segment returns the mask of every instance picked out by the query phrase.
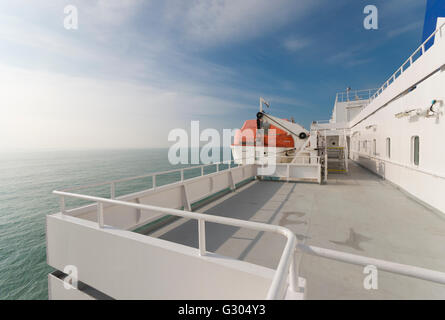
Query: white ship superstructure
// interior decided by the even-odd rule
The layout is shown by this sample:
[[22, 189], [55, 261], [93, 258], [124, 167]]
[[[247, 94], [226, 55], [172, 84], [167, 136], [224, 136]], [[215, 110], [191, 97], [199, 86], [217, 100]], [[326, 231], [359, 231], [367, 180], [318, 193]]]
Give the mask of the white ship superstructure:
[[[261, 110], [257, 117], [256, 129], [275, 127], [292, 138], [292, 146], [281, 149], [264, 148], [241, 140], [233, 149], [235, 161], [174, 170], [97, 184], [109, 187], [109, 197], [89, 196], [83, 190], [90, 186], [53, 192], [61, 199], [61, 212], [47, 216], [47, 263], [57, 270], [49, 275], [49, 295], [51, 299], [346, 299], [445, 298], [445, 252], [443, 248], [445, 237], [445, 200], [442, 193], [445, 188], [445, 149], [441, 141], [445, 134], [445, 19], [439, 18], [436, 30], [380, 88], [360, 91], [348, 90], [337, 95], [331, 120], [314, 122], [308, 131], [292, 121], [277, 118]], [[116, 188], [121, 182], [147, 178], [147, 190], [116, 196]], [[363, 269], [373, 266], [379, 271], [379, 291], [363, 287]], [[72, 209], [65, 209], [68, 198], [86, 199], [90, 204]], [[270, 153], [277, 162], [273, 172], [262, 171], [267, 163], [260, 159]], [[163, 185], [159, 182], [164, 175], [177, 175], [176, 182]], [[255, 160], [249, 162], [246, 155], [253, 153]]]
[[[332, 118], [327, 124], [313, 124], [312, 129], [346, 129], [348, 134], [349, 157], [358, 163], [397, 185], [419, 199], [445, 213], [445, 201], [440, 192], [445, 189], [445, 148], [441, 147], [441, 139], [445, 134], [445, 83], [443, 42], [441, 36], [445, 18], [438, 18], [437, 31], [426, 42], [434, 41], [434, 46], [427, 50], [422, 44], [383, 85], [372, 94], [374, 90], [342, 93], [337, 96]], [[362, 95], [369, 91], [369, 97]]]

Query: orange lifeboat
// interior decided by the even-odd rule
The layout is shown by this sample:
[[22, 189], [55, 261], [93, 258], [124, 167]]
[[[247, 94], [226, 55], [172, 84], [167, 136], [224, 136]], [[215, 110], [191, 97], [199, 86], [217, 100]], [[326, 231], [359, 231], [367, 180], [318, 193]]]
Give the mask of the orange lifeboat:
[[[232, 146], [256, 146], [257, 128], [257, 119], [245, 121], [241, 129], [237, 131], [234, 137], [234, 142]], [[275, 145], [272, 147], [281, 148], [294, 148], [294, 140], [291, 135], [288, 134], [284, 131], [272, 125], [267, 129], [269, 130], [265, 130], [264, 139], [264, 145], [266, 148], [269, 144], [269, 138], [270, 130], [275, 130]]]

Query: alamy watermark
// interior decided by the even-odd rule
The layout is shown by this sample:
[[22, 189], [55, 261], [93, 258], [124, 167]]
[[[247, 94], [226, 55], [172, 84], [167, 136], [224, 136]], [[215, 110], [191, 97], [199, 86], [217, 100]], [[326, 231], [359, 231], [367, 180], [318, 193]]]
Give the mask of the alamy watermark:
[[63, 279], [64, 284], [64, 288], [68, 290], [73, 289], [77, 289], [78, 287], [78, 270], [76, 266], [72, 265], [68, 265], [64, 268], [63, 272], [68, 275]]
[[377, 30], [378, 28], [378, 10], [376, 6], [374, 5], [368, 5], [364, 7], [363, 13], [367, 15], [364, 19], [363, 21], [363, 25], [366, 30]]
[[[190, 135], [186, 130], [179, 128], [171, 130], [168, 135], [168, 141], [175, 143], [169, 148], [168, 155], [168, 159], [171, 165], [184, 164], [209, 164], [222, 162], [227, 162], [232, 161], [232, 155], [234, 163], [251, 164], [261, 164], [258, 169], [260, 175], [269, 175], [275, 172], [277, 156], [276, 145], [276, 129], [252, 129], [248, 128], [243, 130], [237, 129], [222, 129], [222, 139], [219, 130], [211, 128], [204, 129], [201, 133], [199, 126], [199, 121], [191, 121], [190, 130]], [[232, 144], [232, 139], [235, 139], [236, 144]]]
[[366, 290], [377, 290], [378, 288], [378, 271], [376, 266], [372, 265], [366, 265], [363, 271], [363, 274], [367, 274], [366, 275], [363, 281], [363, 285]]
[[72, 5], [68, 5], [64, 7], [64, 11], [65, 17], [63, 23], [65, 29], [70, 30], [77, 30], [78, 28], [78, 10], [76, 6]]

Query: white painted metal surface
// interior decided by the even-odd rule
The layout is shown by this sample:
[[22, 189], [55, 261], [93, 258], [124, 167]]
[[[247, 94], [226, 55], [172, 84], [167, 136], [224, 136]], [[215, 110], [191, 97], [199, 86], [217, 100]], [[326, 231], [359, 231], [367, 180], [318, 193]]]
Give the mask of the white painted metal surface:
[[[262, 298], [256, 294], [263, 292], [270, 299], [283, 298], [288, 284], [290, 292], [299, 290], [300, 284], [305, 282], [298, 276], [296, 257], [297, 239], [289, 229], [278, 226], [179, 210], [112, 199], [108, 199], [66, 192], [54, 191], [63, 198], [72, 197], [96, 202], [96, 223], [61, 213], [47, 217], [48, 264], [60, 270], [70, 263], [80, 267], [81, 279], [103, 293], [116, 298], [185, 298], [203, 298], [202, 293], [207, 298]], [[205, 221], [280, 234], [288, 239], [276, 271], [215, 255], [206, 251]], [[108, 205], [123, 208], [133, 208], [142, 211], [173, 215], [197, 220], [199, 237], [198, 250], [180, 245], [119, 229], [113, 228], [106, 223], [107, 217], [104, 208]], [[445, 274], [437, 271], [370, 258], [312, 246], [299, 245], [298, 248], [307, 253], [352, 264], [363, 265], [371, 264], [382, 270], [443, 284], [445, 283]], [[198, 282], [202, 285], [173, 293], [168, 292], [168, 288], [173, 288], [178, 276], [186, 282]], [[205, 270], [210, 279], [199, 282], [200, 272], [188, 272], [191, 270]], [[59, 280], [50, 278], [50, 284], [56, 292], [62, 288]], [[168, 277], [164, 265], [182, 266], [174, 269], [174, 276]], [[234, 289], [229, 284], [243, 285], [229, 296], [224, 295]], [[82, 293], [74, 293], [70, 295], [63, 294], [59, 297], [82, 297]], [[145, 265], [147, 269], [143, 276], [132, 269], [138, 270]], [[144, 289], [151, 286], [156, 289], [152, 291]], [[214, 288], [223, 288], [222, 293]], [[125, 254], [125, 260], [120, 256]], [[287, 170], [292, 166], [286, 165]]]
[[[143, 250], [160, 247], [161, 251], [151, 250], [146, 258], [166, 264], [164, 255], [168, 254], [171, 260], [182, 267], [187, 264], [184, 260], [190, 261], [190, 257], [198, 260], [211, 254], [206, 252], [204, 226], [205, 221], [280, 234], [288, 239], [273, 279], [268, 283], [267, 271], [258, 266], [245, 265], [218, 256], [231, 271], [223, 267], [215, 269], [211, 264], [207, 264], [213, 257], [207, 257], [206, 262], [198, 261], [207, 273], [213, 274], [213, 278], [233, 277], [232, 281], [243, 282], [243, 288], [249, 295], [269, 283], [270, 287], [267, 294], [268, 299], [283, 298], [288, 279], [290, 291], [298, 292], [299, 282], [296, 258], [297, 248], [306, 253], [357, 265], [374, 265], [380, 270], [417, 278], [438, 283], [445, 284], [445, 273], [418, 267], [365, 257], [333, 250], [298, 244], [295, 235], [288, 229], [283, 227], [204, 214], [137, 204], [116, 200], [55, 191], [58, 196], [79, 198], [97, 202], [98, 222], [95, 228], [91, 222], [61, 214], [48, 216], [48, 263], [54, 267], [59, 269], [68, 264], [80, 265], [81, 272], [88, 275], [83, 280], [95, 285], [95, 288], [106, 294], [119, 298], [153, 298], [158, 295], [145, 295], [140, 292], [148, 292], [129, 280], [135, 275], [140, 281], [140, 276], [137, 272], [133, 274], [115, 260], [112, 268], [103, 268], [98, 261], [108, 261], [107, 255], [122, 255], [121, 244], [128, 240], [135, 241], [142, 237], [147, 247]], [[123, 230], [118, 230], [102, 224], [103, 218], [103, 207], [105, 203], [138, 208], [142, 210], [155, 211], [198, 220], [199, 244], [198, 252], [173, 243], [165, 244], [166, 241], [139, 235]], [[102, 277], [98, 273], [104, 274], [105, 278], [114, 278], [113, 282], [130, 281], [130, 287], [121, 284], [113, 288], [109, 288], [107, 283], [95, 282]], [[172, 283], [151, 283], [156, 292], [165, 293], [166, 287], [174, 287]], [[137, 244], [124, 245], [127, 255], [132, 253], [139, 258], [140, 254]], [[147, 272], [167, 282], [165, 275], [156, 275], [156, 269], [152, 270], [148, 261]], [[195, 281], [198, 274], [184, 273], [188, 281]], [[71, 298], [82, 298], [82, 293], [72, 293]], [[208, 294], [212, 289], [196, 286]], [[189, 296], [199, 298], [199, 294], [188, 291]], [[65, 237], [74, 238], [74, 242], [69, 241], [69, 249]], [[181, 275], [181, 269], [175, 268], [175, 274]], [[60, 291], [60, 284], [57, 288], [50, 282], [54, 290]], [[126, 265], [131, 268], [132, 263], [125, 259]], [[105, 235], [110, 233], [114, 235], [113, 240]], [[85, 246], [93, 250], [94, 260], [90, 252]], [[216, 282], [206, 281], [210, 285], [216, 285]], [[250, 284], [254, 290], [245, 287]], [[248, 270], [250, 277], [244, 274]], [[95, 269], [99, 263], [99, 271]], [[172, 255], [172, 250], [177, 252]], [[213, 272], [218, 272], [219, 277]], [[111, 251], [105, 247], [111, 247]]]
[[[216, 287], [223, 287], [225, 293], [233, 289], [228, 279], [238, 286], [233, 298], [243, 298], [243, 292], [257, 299], [261, 294], [270, 299], [283, 298], [288, 284], [292, 291], [298, 290], [300, 280], [295, 259], [297, 242], [295, 235], [288, 228], [249, 221], [191, 212], [192, 204], [225, 189], [234, 190], [238, 182], [257, 176], [257, 165], [253, 164], [232, 168], [230, 162], [228, 170], [220, 171], [217, 163], [215, 173], [204, 175], [204, 166], [199, 166], [201, 173], [200, 177], [184, 180], [184, 171], [190, 168], [146, 175], [137, 178], [152, 177], [152, 189], [116, 198], [116, 184], [136, 178], [116, 180], [104, 183], [110, 187], [110, 199], [73, 193], [74, 189], [53, 192], [60, 196], [61, 213], [47, 217], [48, 263], [59, 270], [68, 264], [80, 264], [83, 279], [105, 293], [118, 298], [157, 298], [146, 292], [149, 285], [163, 297], [175, 290], [174, 282], [184, 276], [188, 287], [174, 297], [184, 297], [194, 282], [199, 282], [201, 292], [211, 295]], [[324, 136], [349, 135], [352, 159], [396, 184], [433, 207], [445, 213], [445, 198], [441, 195], [445, 189], [445, 149], [441, 140], [445, 134], [444, 114], [445, 52], [445, 25], [442, 20], [436, 30], [373, 95], [370, 91], [354, 98], [337, 95], [332, 119], [327, 123], [314, 123], [315, 130], [324, 130]], [[278, 234], [286, 237], [287, 241], [276, 271], [271, 273], [270, 269], [210, 254], [206, 248], [206, 222], [210, 222]], [[298, 248], [309, 254], [357, 265], [374, 265], [381, 270], [438, 283], [445, 284], [445, 273], [313, 246], [298, 245]], [[170, 215], [197, 220], [198, 250], [192, 248], [127, 231], [166, 215]], [[289, 180], [321, 179], [320, 157], [304, 156], [302, 162], [278, 163], [274, 173], [264, 176]], [[66, 209], [65, 196], [92, 201], [96, 204], [70, 210]], [[180, 181], [160, 187], [156, 179], [159, 175], [174, 172], [180, 173]], [[413, 161], [412, 137], [420, 137], [420, 163]], [[184, 273], [175, 274], [168, 283], [162, 283], [166, 278], [165, 266], [181, 266], [173, 270]], [[426, 51], [425, 44], [434, 36], [435, 44]], [[60, 284], [59, 280], [50, 277], [50, 284]], [[389, 138], [391, 142], [390, 153], [386, 144]], [[203, 298], [195, 289], [195, 298]], [[343, 141], [345, 149], [348, 150], [347, 142]], [[212, 298], [226, 297], [218, 294]], [[204, 273], [208, 277], [201, 282]], [[356, 108], [353, 112], [347, 108]], [[87, 187], [104, 185], [96, 184]]]
[[[236, 185], [241, 182], [255, 178], [257, 169], [255, 165], [239, 165], [235, 166], [224, 163], [227, 167], [222, 171], [222, 164], [205, 165], [187, 168], [172, 170], [135, 177], [121, 179], [67, 189], [63, 191], [78, 191], [100, 186], [115, 186], [122, 182], [151, 177], [155, 178], [167, 173], [178, 173], [178, 181], [157, 187], [155, 183], [150, 189], [117, 197], [110, 196], [111, 199], [115, 198], [121, 200], [136, 203], [157, 205], [162, 207], [191, 210], [191, 205], [218, 193], [225, 190], [234, 190]], [[157, 212], [142, 212], [134, 208], [120, 208], [109, 204], [105, 204], [103, 209], [106, 216], [106, 224], [119, 228], [126, 229], [134, 229], [158, 219], [164, 215]], [[65, 199], [61, 196], [61, 211], [73, 216], [92, 221], [97, 221], [97, 213], [95, 204], [67, 210], [65, 207]], [[193, 169], [198, 170], [202, 173], [196, 177], [184, 180], [184, 171]], [[211, 166], [215, 166], [217, 171], [203, 175], [204, 169]]]
[[437, 271], [419, 267], [397, 263], [384, 260], [371, 258], [330, 249], [322, 248], [315, 246], [310, 246], [303, 244], [298, 244], [298, 248], [304, 252], [310, 254], [351, 264], [366, 266], [370, 265], [374, 266], [381, 271], [385, 271], [397, 274], [429, 281], [441, 284], [445, 284], [445, 273]]
[[[263, 175], [259, 174], [260, 177], [265, 178], [278, 178], [283, 179], [287, 181], [304, 181], [321, 183], [322, 175], [321, 177], [321, 172], [320, 157], [302, 157], [302, 163], [279, 163], [275, 164], [276, 168], [274, 173], [268, 174]], [[304, 160], [307, 163], [303, 163]]]
[[[100, 229], [105, 227], [104, 222], [103, 204], [108, 204], [123, 207], [133, 208], [150, 212], [159, 212], [165, 214], [186, 218], [195, 219], [198, 221], [199, 229], [199, 252], [202, 256], [206, 254], [205, 246], [204, 221], [211, 222], [254, 230], [276, 233], [286, 237], [287, 241], [270, 288], [267, 293], [267, 299], [274, 299], [283, 298], [283, 294], [288, 276], [295, 272], [294, 257], [297, 240], [295, 236], [289, 229], [278, 226], [255, 222], [239, 220], [205, 214], [160, 207], [148, 205], [139, 204], [123, 201], [96, 197], [59, 191], [54, 191], [54, 194], [64, 197], [69, 197], [93, 201], [97, 203], [98, 221], [98, 225]], [[298, 277], [294, 274], [290, 279], [294, 282], [290, 283], [290, 287], [296, 289], [298, 286], [297, 281]], [[48, 243], [49, 251], [49, 257], [48, 259], [50, 266], [52, 257], [55, 253], [51, 251], [52, 247], [57, 244]], [[51, 232], [55, 230], [49, 228], [48, 233], [51, 241], [52, 237]], [[76, 238], [78, 242], [82, 239], [79, 234]], [[99, 287], [95, 289], [108, 293]], [[71, 262], [67, 261], [64, 263], [68, 264]], [[69, 248], [62, 248], [63, 251]], [[100, 251], [95, 253], [100, 255]], [[152, 259], [156, 259], [155, 255]], [[176, 272], [181, 272], [177, 269]]]
[[[441, 194], [441, 190], [445, 190], [445, 147], [441, 142], [445, 135], [445, 124], [443, 120], [445, 111], [445, 26], [444, 19], [439, 19], [437, 29], [371, 97], [369, 104], [353, 119], [348, 123], [331, 121], [328, 125], [324, 125], [329, 132], [346, 127], [350, 140], [350, 148], [349, 152], [351, 159], [397, 185], [427, 204], [442, 212], [445, 212], [445, 199]], [[412, 137], [419, 137], [420, 142], [419, 165], [413, 163]], [[425, 51], [425, 44], [434, 36], [434, 45]], [[387, 146], [388, 138], [390, 142], [390, 151], [388, 155]], [[343, 107], [337, 103], [334, 110]], [[323, 124], [313, 126], [320, 129]], [[433, 107], [431, 101], [436, 101]], [[430, 112], [431, 107], [435, 112]]]
[[75, 266], [78, 271], [78, 280], [115, 299], [262, 299], [266, 297], [275, 272], [271, 269], [209, 253], [203, 256], [194, 248], [128, 231], [107, 226], [99, 228], [97, 223], [69, 216], [55, 215], [47, 216], [47, 260], [49, 265], [61, 271], [68, 265]]
[[438, 25], [435, 31], [415, 50], [412, 54], [401, 66], [394, 74], [390, 76], [388, 80], [378, 89], [376, 90], [375, 95], [371, 96], [371, 100], [374, 100], [376, 98], [387, 88], [400, 76], [410, 67], [411, 67], [417, 58], [421, 57], [425, 54], [426, 50], [425, 48], [427, 43], [434, 37], [435, 38], [434, 45], [436, 45], [440, 42], [443, 42], [444, 31], [445, 25], [444, 20], [439, 18], [438, 21]]

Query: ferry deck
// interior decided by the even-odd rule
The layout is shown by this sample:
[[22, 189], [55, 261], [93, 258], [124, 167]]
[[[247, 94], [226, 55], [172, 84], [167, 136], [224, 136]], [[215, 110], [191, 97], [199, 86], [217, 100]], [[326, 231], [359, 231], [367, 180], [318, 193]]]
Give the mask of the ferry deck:
[[[445, 218], [441, 213], [414, 198], [382, 178], [350, 161], [348, 174], [330, 174], [327, 184], [322, 185], [306, 183], [260, 181], [256, 180], [196, 210], [215, 215], [284, 226], [294, 232], [300, 242], [350, 253], [445, 272]], [[362, 267], [307, 254], [300, 252], [298, 259], [300, 276], [307, 279], [306, 299], [443, 299], [445, 292], [444, 285], [386, 272], [378, 271], [378, 290], [365, 290], [363, 284], [365, 276]], [[207, 228], [207, 249], [215, 253], [276, 269], [285, 240], [273, 234], [208, 223]], [[198, 248], [197, 223], [188, 219], [182, 218], [160, 229], [146, 233], [151, 236]]]
[[[46, 221], [47, 263], [57, 270], [48, 275], [50, 299], [240, 299], [443, 299], [445, 295], [445, 214], [443, 160], [445, 153], [432, 142], [443, 135], [445, 57], [445, 18], [437, 18], [435, 30], [392, 76], [374, 94], [350, 100], [348, 91], [345, 102], [337, 96], [331, 120], [326, 123], [314, 122], [309, 135], [296, 124], [263, 112], [261, 98], [256, 129], [273, 125], [293, 136], [296, 153], [288, 162], [278, 161], [272, 173], [264, 173], [264, 163], [213, 163], [191, 168], [182, 168], [53, 192], [60, 197], [60, 212], [48, 215]], [[141, 191], [116, 194], [116, 184], [147, 178]], [[370, 265], [378, 270], [378, 288], [366, 289], [367, 270]], [[68, 291], [66, 279], [71, 277], [67, 266], [76, 267], [80, 287]], [[69, 197], [88, 201], [89, 205], [68, 209], [65, 202]], [[83, 191], [94, 186], [108, 188], [109, 193], [92, 197]], [[167, 175], [175, 175], [175, 181], [168, 184], [160, 182]], [[186, 177], [189, 170], [199, 170], [197, 175]], [[266, 150], [256, 148], [260, 156]]]

